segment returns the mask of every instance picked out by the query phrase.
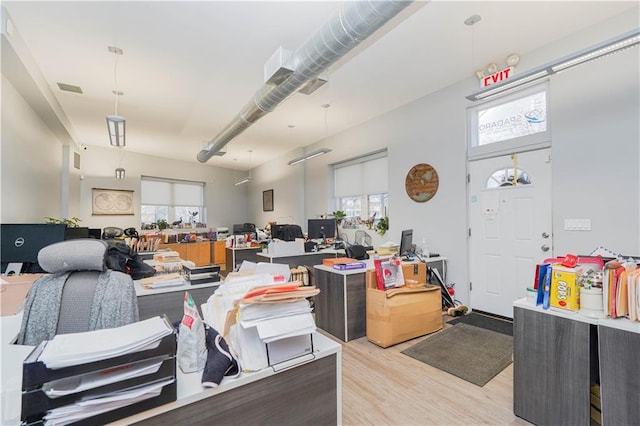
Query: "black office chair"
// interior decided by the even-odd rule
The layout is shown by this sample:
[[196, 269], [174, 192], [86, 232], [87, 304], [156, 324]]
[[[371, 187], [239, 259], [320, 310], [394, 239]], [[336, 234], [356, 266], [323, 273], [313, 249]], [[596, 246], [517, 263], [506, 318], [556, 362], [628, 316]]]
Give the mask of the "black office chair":
[[105, 253], [108, 246], [107, 242], [94, 239], [74, 239], [53, 244], [41, 249], [38, 255], [38, 262], [42, 269], [51, 274], [43, 276], [34, 282], [25, 301], [22, 324], [17, 343], [27, 345], [37, 345], [44, 340], [50, 340], [55, 335], [118, 327], [139, 321], [136, 292], [130, 275], [105, 268]]
[[356, 244], [345, 247], [346, 257], [358, 260], [365, 260], [370, 258], [367, 252], [367, 248], [361, 245]]

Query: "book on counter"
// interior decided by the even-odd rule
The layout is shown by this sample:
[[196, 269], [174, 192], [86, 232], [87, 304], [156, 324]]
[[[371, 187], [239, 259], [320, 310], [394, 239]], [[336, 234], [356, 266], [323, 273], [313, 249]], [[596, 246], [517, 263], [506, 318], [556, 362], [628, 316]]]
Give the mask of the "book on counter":
[[401, 260], [399, 256], [394, 256], [382, 259], [378, 258], [374, 260], [374, 265], [376, 276], [377, 286], [379, 290], [385, 290], [405, 285]]
[[356, 261], [352, 262], [342, 263], [334, 263], [333, 265], [333, 269], [340, 270], [349, 270], [362, 269], [366, 268], [366, 262]]

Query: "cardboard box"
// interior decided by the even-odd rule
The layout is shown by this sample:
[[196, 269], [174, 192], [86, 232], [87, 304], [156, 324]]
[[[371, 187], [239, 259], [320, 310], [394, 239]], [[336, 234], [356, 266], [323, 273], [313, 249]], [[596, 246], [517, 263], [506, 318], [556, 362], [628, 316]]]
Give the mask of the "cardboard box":
[[552, 270], [550, 294], [550, 306], [561, 309], [575, 311], [580, 308], [580, 289], [577, 282], [577, 276], [579, 272], [574, 268], [564, 267], [558, 264], [552, 264]]
[[[376, 289], [375, 270], [368, 270], [366, 278], [367, 282], [366, 299], [366, 330], [368, 340], [384, 348], [427, 334], [443, 329], [441, 292], [438, 286], [426, 284], [426, 287], [418, 288], [414, 285], [410, 285], [385, 291]], [[409, 264], [402, 267], [405, 278], [421, 283], [426, 283], [426, 264]]]

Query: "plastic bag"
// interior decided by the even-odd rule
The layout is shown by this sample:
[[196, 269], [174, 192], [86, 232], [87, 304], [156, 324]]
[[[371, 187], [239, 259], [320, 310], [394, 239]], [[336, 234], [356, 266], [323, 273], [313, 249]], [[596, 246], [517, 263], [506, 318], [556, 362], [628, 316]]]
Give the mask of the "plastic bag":
[[207, 356], [207, 352], [205, 340], [205, 329], [194, 301], [189, 293], [185, 291], [184, 304], [184, 314], [179, 326], [177, 352], [178, 364], [180, 368], [184, 373], [188, 373], [202, 371], [205, 367]]

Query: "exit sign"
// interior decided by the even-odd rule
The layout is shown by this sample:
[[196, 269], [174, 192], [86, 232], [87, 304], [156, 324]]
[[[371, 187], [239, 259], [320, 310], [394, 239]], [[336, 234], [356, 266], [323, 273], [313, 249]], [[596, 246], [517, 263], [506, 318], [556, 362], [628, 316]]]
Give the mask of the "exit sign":
[[512, 75], [513, 67], [509, 67], [490, 75], [485, 77], [481, 79], [481, 83], [483, 87], [486, 87], [508, 79]]

